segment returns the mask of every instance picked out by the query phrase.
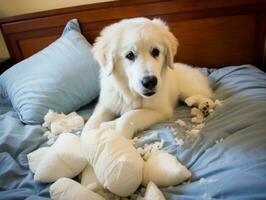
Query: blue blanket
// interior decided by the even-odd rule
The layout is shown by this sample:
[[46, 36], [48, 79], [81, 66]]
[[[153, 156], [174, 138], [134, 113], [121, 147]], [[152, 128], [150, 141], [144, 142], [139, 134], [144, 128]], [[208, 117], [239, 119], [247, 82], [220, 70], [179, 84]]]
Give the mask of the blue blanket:
[[[210, 79], [216, 98], [224, 101], [224, 105], [216, 108], [213, 114], [207, 117], [206, 124], [197, 137], [187, 138], [185, 133], [186, 129], [174, 123], [179, 118], [189, 123], [190, 117], [190, 108], [184, 105], [179, 106], [171, 120], [154, 125], [148, 130], [141, 134], [151, 136], [143, 139], [138, 145], [149, 143], [164, 139], [164, 149], [174, 155], [193, 172], [193, 176], [190, 182], [173, 187], [161, 188], [167, 199], [266, 199], [266, 193], [266, 77], [265, 73], [249, 65], [244, 65], [239, 67], [228, 67], [216, 70], [206, 68], [202, 70]], [[46, 137], [42, 135], [46, 130], [39, 125], [25, 125], [20, 122], [9, 102], [0, 96], [0, 199], [10, 200], [21, 199], [49, 199], [49, 184], [42, 184], [34, 181], [33, 176], [28, 167], [26, 155], [41, 146], [46, 145]], [[92, 111], [92, 107], [86, 107], [78, 112], [87, 119]], [[182, 145], [176, 141], [175, 137], [184, 141]]]

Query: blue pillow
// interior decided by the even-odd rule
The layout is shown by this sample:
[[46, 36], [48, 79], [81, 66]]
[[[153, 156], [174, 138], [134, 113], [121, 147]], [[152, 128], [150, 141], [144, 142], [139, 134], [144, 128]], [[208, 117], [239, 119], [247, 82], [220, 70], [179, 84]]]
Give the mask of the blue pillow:
[[1, 90], [4, 96], [9, 98], [15, 111], [16, 111], [21, 121], [27, 124], [39, 124], [43, 122], [43, 118], [49, 109], [59, 112], [69, 113], [92, 101], [99, 93], [99, 83], [98, 79], [99, 69], [98, 63], [94, 60], [91, 51], [91, 46], [80, 32], [78, 21], [73, 18], [66, 26], [62, 36], [57, 40], [47, 47], [39, 52], [15, 65], [9, 69], [0, 76], [0, 84]]

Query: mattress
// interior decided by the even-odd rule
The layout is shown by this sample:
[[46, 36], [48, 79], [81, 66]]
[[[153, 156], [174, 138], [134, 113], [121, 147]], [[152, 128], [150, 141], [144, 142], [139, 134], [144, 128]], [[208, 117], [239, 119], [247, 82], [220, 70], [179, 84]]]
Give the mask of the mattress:
[[[164, 140], [163, 149], [176, 156], [178, 160], [189, 168], [193, 175], [191, 180], [179, 185], [161, 189], [167, 199], [266, 199], [266, 193], [266, 74], [258, 69], [250, 65], [225, 67], [217, 70], [205, 68], [200, 70], [211, 80], [211, 85], [215, 94], [215, 98], [223, 101], [223, 105], [216, 108], [212, 115], [208, 116], [204, 126], [196, 137], [187, 137], [186, 128], [178, 125], [175, 121], [182, 118], [190, 126], [190, 108], [182, 104], [177, 107], [174, 115], [170, 120], [153, 125], [150, 129], [138, 134], [140, 138], [138, 146]], [[47, 130], [40, 125], [26, 125], [21, 123], [16, 113], [9, 102], [0, 95], [0, 199], [10, 200], [21, 199], [49, 199], [49, 184], [44, 184], [34, 181], [32, 172], [30, 172], [26, 155], [41, 146], [46, 146], [47, 139], [43, 134]], [[89, 104], [77, 112], [87, 120], [94, 106]]]

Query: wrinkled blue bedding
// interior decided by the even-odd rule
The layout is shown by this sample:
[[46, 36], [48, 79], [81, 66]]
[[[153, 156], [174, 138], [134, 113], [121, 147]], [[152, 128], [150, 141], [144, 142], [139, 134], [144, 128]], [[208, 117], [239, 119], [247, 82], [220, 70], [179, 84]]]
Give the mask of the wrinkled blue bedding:
[[[193, 176], [191, 181], [175, 187], [161, 188], [167, 199], [266, 199], [266, 74], [256, 68], [249, 65], [245, 65], [238, 67], [226, 67], [218, 70], [206, 69], [202, 70], [210, 79], [217, 99], [224, 101], [224, 105], [215, 109], [214, 113], [207, 118], [205, 127], [200, 132], [198, 136], [190, 138], [185, 137], [185, 128], [175, 124], [176, 119], [182, 119], [187, 122], [190, 120], [190, 108], [184, 105], [180, 105], [172, 119], [166, 122], [154, 125], [151, 129], [141, 134], [151, 135], [138, 144], [149, 143], [164, 139], [164, 149], [173, 154], [192, 171]], [[33, 176], [28, 167], [26, 155], [46, 143], [46, 138], [42, 135], [46, 130], [39, 125], [23, 125], [7, 100], [3, 99], [0, 94], [0, 199], [10, 200], [21, 199], [49, 199], [49, 184], [42, 184], [34, 181]], [[91, 111], [91, 107], [85, 107], [79, 113], [87, 119]], [[185, 142], [181, 145], [174, 140], [173, 131], [178, 138]]]

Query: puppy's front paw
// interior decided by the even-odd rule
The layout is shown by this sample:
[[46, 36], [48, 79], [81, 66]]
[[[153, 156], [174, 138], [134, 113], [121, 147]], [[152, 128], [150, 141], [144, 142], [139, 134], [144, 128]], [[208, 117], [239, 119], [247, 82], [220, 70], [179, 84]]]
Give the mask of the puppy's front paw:
[[202, 112], [204, 116], [207, 116], [209, 114], [209, 110], [211, 109], [208, 101], [207, 101], [203, 103], [200, 103], [198, 107], [201, 112]]
[[194, 106], [198, 107], [198, 108], [202, 113], [205, 117], [206, 116], [210, 113], [210, 110], [213, 110], [214, 106], [214, 102], [209, 98], [205, 96], [201, 95], [194, 95], [190, 97], [189, 96], [186, 100], [185, 98], [185, 102], [189, 107]]
[[116, 129], [116, 122], [114, 119], [113, 121], [109, 121], [101, 123], [100, 128], [101, 129]]

